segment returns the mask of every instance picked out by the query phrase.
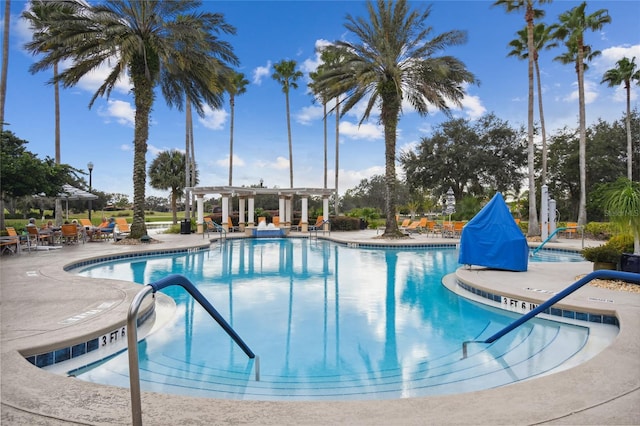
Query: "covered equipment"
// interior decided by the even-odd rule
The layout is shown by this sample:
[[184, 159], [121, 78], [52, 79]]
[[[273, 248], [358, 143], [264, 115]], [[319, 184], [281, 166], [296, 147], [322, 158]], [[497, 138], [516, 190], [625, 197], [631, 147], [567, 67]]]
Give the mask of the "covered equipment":
[[513, 218], [501, 194], [497, 192], [492, 200], [465, 225], [462, 231], [458, 263], [466, 265], [474, 265], [513, 271], [527, 271], [529, 248], [525, 237]]

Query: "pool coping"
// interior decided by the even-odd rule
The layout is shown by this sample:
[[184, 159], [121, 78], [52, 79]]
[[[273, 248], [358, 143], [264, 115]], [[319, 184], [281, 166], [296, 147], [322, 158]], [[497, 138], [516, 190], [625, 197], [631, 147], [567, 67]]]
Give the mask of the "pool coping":
[[[577, 291], [567, 303], [578, 307], [599, 305], [587, 298], [615, 300], [605, 308], [613, 311], [620, 322], [620, 333], [611, 346], [586, 363], [559, 373], [499, 388], [465, 394], [384, 401], [278, 402], [211, 400], [143, 392], [143, 418], [147, 424], [193, 423], [308, 424], [346, 423], [363, 424], [424, 424], [427, 418], [429, 423], [450, 424], [464, 423], [483, 424], [581, 423], [620, 424], [640, 423], [640, 320], [640, 295], [592, 288]], [[81, 259], [116, 252], [153, 251], [159, 247], [117, 246], [106, 243], [89, 243], [84, 247], [26, 254], [1, 260], [2, 277], [2, 377], [2, 421], [11, 424], [63, 424], [69, 422], [96, 424], [130, 424], [129, 390], [83, 382], [77, 379], [51, 374], [28, 363], [20, 353], [31, 347], [89, 333], [121, 321], [131, 299], [139, 289], [139, 285], [111, 280], [94, 280], [73, 276], [60, 266]], [[542, 301], [544, 294], [527, 291], [524, 287], [543, 287], [547, 289], [570, 284], [574, 272], [588, 273], [591, 263], [579, 262], [575, 265], [561, 264], [544, 269], [530, 264], [530, 271], [516, 273], [461, 268], [455, 273], [483, 288]], [[106, 299], [117, 301], [110, 309], [71, 325], [60, 326], [58, 319], [89, 308]], [[319, 237], [344, 243], [361, 244], [375, 238], [375, 232], [337, 233]], [[163, 236], [166, 244], [170, 248], [202, 246], [202, 236]], [[453, 240], [418, 237], [411, 242], [448, 244]], [[524, 284], [514, 287], [514, 280]]]

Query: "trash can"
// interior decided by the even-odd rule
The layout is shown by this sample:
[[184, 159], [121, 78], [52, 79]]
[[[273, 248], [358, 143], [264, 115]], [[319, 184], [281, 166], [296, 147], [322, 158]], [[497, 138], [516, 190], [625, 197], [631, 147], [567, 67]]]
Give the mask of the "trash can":
[[640, 255], [631, 254], [623, 253], [621, 257], [621, 270], [625, 272], [629, 272], [640, 273]]
[[183, 219], [181, 222], [180, 234], [190, 234], [191, 232], [191, 221], [188, 219]]

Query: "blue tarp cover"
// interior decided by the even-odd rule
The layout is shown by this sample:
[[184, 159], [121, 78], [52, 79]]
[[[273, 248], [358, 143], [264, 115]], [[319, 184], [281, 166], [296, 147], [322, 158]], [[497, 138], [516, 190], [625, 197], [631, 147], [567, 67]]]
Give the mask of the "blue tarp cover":
[[529, 248], [525, 237], [513, 218], [501, 194], [497, 192], [493, 199], [465, 225], [462, 231], [459, 254], [459, 264], [474, 265], [513, 271], [527, 271]]

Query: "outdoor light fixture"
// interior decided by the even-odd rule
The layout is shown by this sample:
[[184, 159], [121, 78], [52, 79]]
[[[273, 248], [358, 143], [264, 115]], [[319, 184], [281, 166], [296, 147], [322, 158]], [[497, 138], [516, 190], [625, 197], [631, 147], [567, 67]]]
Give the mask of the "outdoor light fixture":
[[[94, 166], [92, 162], [89, 162], [87, 165], [89, 172], [89, 191], [91, 194], [92, 188], [92, 171]], [[89, 204], [88, 217], [89, 221], [91, 221], [92, 209], [92, 201], [93, 200], [89, 199]]]

